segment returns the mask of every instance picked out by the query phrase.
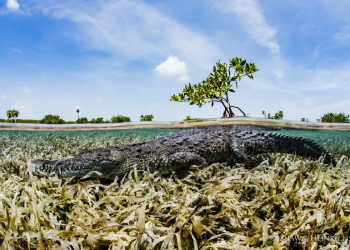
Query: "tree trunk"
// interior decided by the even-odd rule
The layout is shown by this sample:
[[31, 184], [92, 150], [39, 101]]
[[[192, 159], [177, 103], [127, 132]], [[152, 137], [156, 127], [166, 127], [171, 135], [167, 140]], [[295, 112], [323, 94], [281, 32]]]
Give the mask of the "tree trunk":
[[222, 101], [222, 106], [223, 104], [224, 108], [223, 118], [230, 118], [235, 116], [229, 103], [227, 102]]
[[230, 103], [228, 102], [226, 102], [222, 100], [222, 102], [221, 102], [224, 107], [223, 118], [230, 118], [235, 117], [235, 113], [233, 112], [232, 108], [236, 108], [237, 109], [242, 113], [245, 118], [246, 114], [242, 109], [237, 106], [230, 105]]
[[246, 117], [246, 113], [240, 108], [237, 106], [230, 106], [230, 109], [232, 107], [237, 109], [242, 113], [244, 117]]

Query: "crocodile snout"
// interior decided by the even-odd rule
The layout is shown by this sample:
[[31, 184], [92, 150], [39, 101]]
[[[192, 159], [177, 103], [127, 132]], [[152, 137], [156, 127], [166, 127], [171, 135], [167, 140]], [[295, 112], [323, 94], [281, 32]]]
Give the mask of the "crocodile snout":
[[55, 169], [56, 169], [55, 165], [56, 161], [38, 160], [33, 160], [28, 163], [28, 168], [30, 172], [34, 175], [39, 176], [49, 176], [55, 173], [56, 172]]

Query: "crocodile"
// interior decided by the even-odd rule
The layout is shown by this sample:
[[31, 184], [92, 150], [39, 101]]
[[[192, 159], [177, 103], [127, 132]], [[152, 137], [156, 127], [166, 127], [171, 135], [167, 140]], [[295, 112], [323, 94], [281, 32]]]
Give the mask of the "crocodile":
[[260, 156], [267, 153], [273, 153], [275, 152], [293, 154], [314, 159], [318, 159], [323, 156], [324, 163], [329, 164], [335, 164], [332, 156], [325, 151], [321, 146], [310, 140], [299, 137], [295, 137], [251, 129], [240, 129], [232, 128], [212, 129], [194, 129], [184, 130], [165, 136], [157, 138], [152, 141], [125, 145], [114, 147], [91, 149], [85, 150], [74, 156], [58, 160], [47, 160], [37, 159], [30, 162], [31, 173], [36, 176], [47, 176], [56, 174], [60, 177], [83, 177], [93, 171], [99, 174], [99, 178], [108, 179], [122, 178], [133, 169], [155, 171], [162, 173], [173, 173], [171, 172], [183, 173], [194, 165], [200, 167], [206, 166], [215, 163], [227, 163], [231, 165], [243, 163], [246, 168], [250, 168], [256, 166], [261, 160]]

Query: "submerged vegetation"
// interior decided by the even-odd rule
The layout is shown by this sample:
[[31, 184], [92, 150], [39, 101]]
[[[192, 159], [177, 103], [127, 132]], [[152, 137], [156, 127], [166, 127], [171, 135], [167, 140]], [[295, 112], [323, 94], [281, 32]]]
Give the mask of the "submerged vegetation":
[[[203, 169], [192, 169], [187, 176], [181, 178], [174, 176], [163, 177], [158, 173], [138, 172], [138, 178], [132, 171], [124, 180], [107, 184], [96, 180], [78, 182], [72, 178], [60, 179], [56, 177], [44, 178], [31, 177], [26, 171], [28, 159], [38, 158], [57, 159], [76, 153], [86, 148], [104, 147], [148, 140], [171, 131], [154, 129], [148, 130], [70, 132], [36, 132], [0, 131], [0, 182], [0, 244], [3, 249], [150, 249], [236, 249], [244, 248], [287, 249], [291, 246], [302, 246], [314, 249], [322, 247], [335, 248], [345, 247], [348, 243], [350, 219], [350, 188], [349, 170], [350, 142], [350, 136], [344, 132], [335, 132], [335, 139], [316, 132], [307, 135], [320, 142], [339, 160], [336, 168], [330, 168], [319, 161], [311, 161], [290, 155], [272, 154], [256, 168], [248, 170], [239, 165], [232, 168], [225, 165], [214, 164]], [[306, 135], [307, 131], [284, 130], [280, 133], [288, 133]]]

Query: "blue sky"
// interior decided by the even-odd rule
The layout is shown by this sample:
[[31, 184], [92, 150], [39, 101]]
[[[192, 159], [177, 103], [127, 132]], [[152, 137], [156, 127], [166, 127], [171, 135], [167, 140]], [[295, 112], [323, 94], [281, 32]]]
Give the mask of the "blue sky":
[[168, 101], [171, 95], [180, 92], [186, 82], [196, 83], [206, 78], [216, 61], [238, 56], [256, 64], [260, 70], [253, 81], [243, 79], [236, 93], [231, 95], [231, 102], [240, 107], [252, 116], [261, 116], [262, 109], [272, 113], [283, 109], [286, 119], [299, 120], [302, 116], [314, 120], [326, 112], [341, 112], [350, 113], [350, 17], [348, 13], [350, 1], [311, 0], [307, 1], [281, 0], [179, 0], [175, 1], [153, 0], [136, 1], [130, 0], [44, 0], [0, 0], [0, 117], [5, 117], [6, 110], [13, 108], [20, 110], [22, 118], [41, 118], [47, 113], [58, 114], [66, 120], [76, 119], [76, 107], [80, 108], [82, 116], [90, 118], [101, 116], [107, 119], [118, 114], [130, 116], [134, 120], [138, 120], [139, 115], [152, 113], [158, 121], [181, 120], [187, 115], [194, 117], [219, 117], [223, 114], [220, 106], [198, 108], [187, 103], [175, 103]]

